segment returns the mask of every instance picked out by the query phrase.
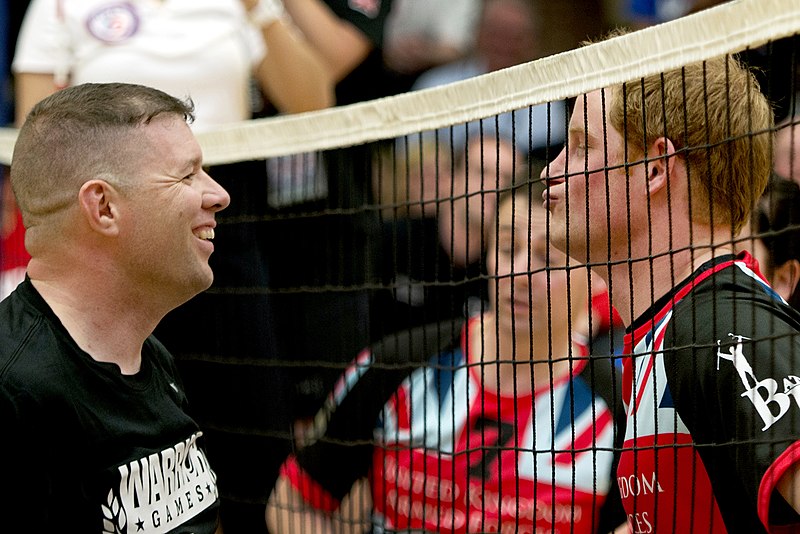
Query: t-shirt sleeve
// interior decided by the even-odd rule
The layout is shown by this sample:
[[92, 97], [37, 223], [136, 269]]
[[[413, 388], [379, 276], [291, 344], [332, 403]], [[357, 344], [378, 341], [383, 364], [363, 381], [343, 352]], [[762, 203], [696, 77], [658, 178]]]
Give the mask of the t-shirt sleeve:
[[[312, 432], [316, 439], [310, 444], [300, 449], [284, 467], [285, 474], [295, 474], [292, 480], [296, 488], [305, 496], [308, 503], [315, 506], [321, 498], [310, 495], [311, 489], [322, 488], [326, 495], [325, 502], [329, 502], [331, 498], [338, 503], [349, 491], [353, 483], [368, 472], [371, 461], [372, 438], [378, 414], [396, 386], [382, 380], [380, 367], [375, 366], [372, 351], [365, 350], [351, 364], [335, 385], [324, 406], [316, 416]], [[302, 473], [304, 482], [298, 486], [298, 473]], [[383, 391], [384, 387], [392, 391]]]
[[797, 449], [800, 432], [800, 337], [796, 315], [790, 308], [772, 304], [767, 297], [760, 299], [714, 299], [707, 295], [693, 303], [681, 303], [666, 334], [665, 342], [674, 348], [674, 359], [665, 354], [672, 398], [681, 417], [690, 429], [721, 506], [725, 506], [726, 493], [741, 491], [757, 509], [762, 522], [782, 524], [797, 520], [797, 516], [774, 490], [780, 476], [798, 460]]
[[480, 14], [480, 3], [473, 0], [455, 0], [446, 4], [442, 2], [438, 4], [435, 24], [437, 25], [439, 34], [442, 40], [450, 43], [462, 50], [468, 50], [475, 38], [477, 20]]
[[264, 59], [268, 51], [267, 46], [264, 40], [261, 30], [248, 23], [245, 20], [243, 30], [243, 38], [245, 42], [251, 67], [256, 68]]
[[295, 456], [290, 456], [281, 468], [280, 475], [288, 480], [292, 486], [302, 497], [306, 504], [318, 510], [324, 511], [329, 513], [335, 511], [339, 506], [343, 496], [335, 497], [300, 465]]
[[42, 429], [31, 428], [31, 422], [23, 416], [22, 411], [24, 393], [0, 384], [0, 419], [3, 425], [3, 436], [0, 440], [0, 499], [3, 512], [3, 532], [23, 532], [29, 530], [35, 518], [42, 518], [50, 513], [48, 504], [52, 502], [52, 497], [49, 493], [50, 485], [38, 457], [42, 443], [36, 436], [35, 432]]
[[12, 70], [17, 73], [55, 73], [58, 67], [57, 62], [63, 59], [68, 45], [65, 27], [59, 20], [57, 14], [57, 0], [32, 0], [24, 17], [17, 42], [16, 50], [12, 66]]

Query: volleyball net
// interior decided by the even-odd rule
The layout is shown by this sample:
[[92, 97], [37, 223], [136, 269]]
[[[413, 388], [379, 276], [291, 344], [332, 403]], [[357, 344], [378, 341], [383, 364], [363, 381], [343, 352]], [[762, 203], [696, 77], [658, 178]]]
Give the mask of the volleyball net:
[[[231, 207], [218, 215], [213, 288], [168, 316], [155, 334], [176, 354], [196, 416], [204, 428], [223, 497], [234, 503], [265, 503], [280, 464], [291, 489], [273, 510], [284, 532], [316, 532], [315, 527], [290, 527], [286, 517], [312, 503], [341, 529], [385, 531], [488, 532], [590, 532], [629, 520], [641, 528], [654, 500], [673, 517], [658, 530], [707, 532], [720, 513], [698, 489], [696, 500], [671, 495], [658, 502], [659, 471], [692, 496], [696, 472], [709, 469], [713, 484], [723, 484], [724, 455], [714, 456], [715, 466], [703, 465], [688, 443], [675, 438], [666, 445], [672, 456], [641, 456], [641, 461], [668, 461], [643, 478], [630, 464], [622, 477], [615, 474], [622, 451], [660, 450], [665, 427], [683, 440], [686, 411], [666, 419], [658, 410], [626, 430], [624, 423], [632, 405], [669, 405], [661, 380], [679, 380], [653, 362], [655, 385], [633, 397], [623, 384], [623, 360], [634, 347], [623, 345], [623, 326], [659, 300], [655, 280], [637, 288], [631, 301], [615, 302], [603, 277], [588, 273], [659, 262], [668, 253], [642, 253], [679, 240], [671, 217], [650, 228], [650, 248], [627, 242], [631, 256], [620, 261], [611, 251], [642, 222], [630, 219], [637, 164], [657, 171], [663, 160], [738, 142], [748, 146], [743, 164], [755, 166], [760, 139], [768, 139], [768, 151], [783, 149], [788, 169], [797, 168], [793, 132], [785, 146], [770, 139], [798, 124], [800, 6], [792, 0], [743, 0], [543, 59], [449, 85], [317, 112], [249, 121], [197, 134], [211, 172], [231, 193]], [[599, 140], [589, 135], [591, 102], [583, 95], [597, 93], [604, 113], [618, 96], [625, 102], [637, 91], [665, 99], [665, 73], [679, 69], [684, 109], [709, 109], [705, 92], [689, 90], [685, 67], [724, 57], [723, 75], [730, 76], [736, 61], [751, 67], [773, 108], [776, 124], [718, 142], [710, 133], [694, 146], [671, 140], [657, 156], [625, 151], [626, 161], [615, 160], [604, 141], [616, 124], [603, 113]], [[773, 255], [764, 274], [773, 275], [794, 253], [785, 237], [798, 233], [797, 194], [787, 183], [771, 179], [764, 199], [742, 197], [743, 206], [756, 208], [743, 233], [722, 215], [735, 192], [712, 188], [702, 204], [728, 231], [726, 244], [735, 249], [762, 246]], [[754, 399], [766, 376], [784, 379], [778, 356], [800, 362], [795, 335], [772, 331], [767, 323], [757, 328], [776, 356], [759, 365], [735, 360], [749, 338], [726, 330], [718, 342], [671, 339], [675, 355], [694, 348], [714, 355], [717, 370], [728, 360]], [[693, 436], [708, 448], [730, 449], [730, 442], [751, 444], [759, 456], [776, 457], [800, 436], [799, 405], [788, 386], [756, 408], [765, 425], [785, 432]], [[562, 228], [541, 202], [548, 183], [565, 190], [560, 202], [602, 183], [606, 213], [598, 215], [587, 193], [585, 221], [570, 211]], [[651, 144], [664, 133], [646, 131], [668, 121], [646, 116], [640, 133], [623, 133]], [[730, 117], [705, 115], [706, 130], [732, 131]], [[15, 132], [0, 131], [0, 160], [9, 163]], [[696, 325], [717, 324], [716, 315], [692, 316], [697, 304], [681, 320]], [[605, 497], [614, 494], [637, 510], [631, 519]], [[600, 165], [593, 168], [586, 144], [602, 141]], [[608, 230], [601, 248], [587, 243], [597, 227]], [[663, 338], [660, 314], [641, 324]], [[677, 285], [682, 268], [672, 265], [665, 276]], [[566, 176], [580, 178], [572, 193], [562, 185]], [[645, 354], [670, 351], [651, 344], [637, 348]], [[713, 417], [746, 418], [729, 407]], [[562, 255], [563, 248], [581, 251], [582, 261]], [[720, 505], [726, 521], [732, 514], [728, 500]], [[749, 471], [751, 486], [767, 474]], [[693, 374], [701, 373], [694, 363], [681, 362]], [[712, 166], [703, 159], [693, 168], [706, 170]], [[606, 247], [604, 259], [588, 253]], [[738, 322], [757, 319], [749, 310]], [[782, 178], [800, 181], [789, 169]], [[672, 113], [664, 103], [657, 114]]]

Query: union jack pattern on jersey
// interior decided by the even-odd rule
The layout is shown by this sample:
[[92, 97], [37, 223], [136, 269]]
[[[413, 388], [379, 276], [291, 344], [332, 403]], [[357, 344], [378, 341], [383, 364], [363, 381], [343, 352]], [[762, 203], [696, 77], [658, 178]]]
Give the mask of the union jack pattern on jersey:
[[[614, 423], [607, 403], [592, 389], [586, 358], [576, 358], [571, 375], [556, 378], [551, 387], [538, 388], [533, 394], [508, 396], [482, 388], [480, 367], [466, 365], [479, 361], [476, 357], [465, 358], [465, 332], [459, 345], [435, 355], [425, 366], [411, 373], [385, 407], [374, 432], [370, 477], [373, 501], [373, 532], [409, 531], [448, 532], [594, 533], [599, 513], [612, 484]], [[283, 470], [310, 504], [330, 509], [332, 502], [299, 464], [290, 462]], [[343, 375], [343, 382], [351, 382], [365, 374], [357, 367]], [[576, 343], [574, 356], [586, 356], [585, 347]], [[369, 360], [363, 353], [358, 360], [361, 369]], [[467, 328], [479, 328], [479, 318], [470, 321]]]

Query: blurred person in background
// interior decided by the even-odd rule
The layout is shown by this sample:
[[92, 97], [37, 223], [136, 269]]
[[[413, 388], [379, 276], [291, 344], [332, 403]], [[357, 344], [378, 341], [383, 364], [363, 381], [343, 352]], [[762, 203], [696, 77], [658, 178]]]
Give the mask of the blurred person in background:
[[[267, 195], [266, 220], [261, 238], [271, 252], [267, 258], [280, 354], [289, 364], [290, 382], [293, 392], [290, 410], [298, 428], [317, 412], [337, 377], [354, 354], [373, 339], [373, 298], [380, 275], [381, 226], [378, 213], [373, 208], [372, 174], [378, 151], [374, 143], [319, 152], [270, 158], [267, 162]], [[345, 105], [386, 96], [382, 47], [385, 25], [393, 3], [389, 0], [285, 0], [284, 4], [294, 23], [321, 56], [334, 79], [337, 105]]]
[[797, 287], [800, 280], [800, 188], [797, 183], [782, 179], [773, 179], [754, 210], [753, 228], [757, 241], [753, 251], [762, 271], [774, 289], [795, 309], [800, 310], [800, 292]]
[[800, 187], [796, 178], [800, 173], [798, 150], [800, 150], [800, 139], [797, 135], [795, 119], [786, 119], [776, 126], [776, 136], [773, 145], [773, 174], [763, 194], [754, 207], [750, 221], [742, 231], [736, 244], [738, 250], [749, 250], [758, 262], [761, 271], [779, 295], [796, 309], [800, 310], [800, 294], [797, 290], [800, 279]]
[[437, 147], [414, 138], [403, 138], [386, 148], [382, 158], [382, 165], [373, 176], [376, 199], [382, 206], [383, 247], [382, 262], [383, 282], [389, 289], [381, 293], [376, 302], [381, 332], [385, 334], [449, 318], [465, 318], [476, 314], [486, 307], [487, 295], [485, 252], [497, 215], [496, 205], [499, 194], [510, 186], [515, 175], [523, 176], [527, 170], [511, 141], [501, 138], [475, 136], [451, 163], [449, 154], [432, 155]]
[[[85, 82], [123, 81], [148, 85], [180, 97], [192, 97], [196, 108], [195, 133], [250, 118], [253, 79], [274, 106], [287, 113], [321, 109], [334, 104], [334, 76], [326, 62], [302, 32], [298, 31], [279, 0], [134, 0], [122, 3], [109, 0], [33, 0], [24, 19], [14, 60], [18, 122], [23, 120], [31, 105], [62, 87]], [[197, 418], [208, 439], [208, 453], [219, 477], [222, 522], [228, 534], [263, 532], [263, 503], [283, 457], [291, 449], [287, 433], [291, 422], [283, 407], [288, 404], [284, 372], [271, 364], [277, 357], [272, 308], [267, 296], [258, 291], [234, 296], [226, 288], [262, 288], [270, 283], [265, 258], [269, 247], [258, 239], [254, 226], [226, 222], [223, 217], [217, 229], [217, 252], [211, 260], [216, 276], [212, 293], [204, 293], [167, 315], [155, 333], [176, 358]], [[213, 167], [210, 171], [234, 198], [226, 216], [234, 218], [260, 213], [265, 202], [262, 191], [266, 180], [263, 162], [241, 162]], [[259, 472], [264, 479], [254, 482], [253, 472]]]
[[450, 200], [441, 207], [439, 228], [442, 244], [456, 266], [463, 267], [482, 263], [497, 216], [497, 206], [499, 195], [511, 185], [514, 178], [525, 167], [523, 155], [515, 148], [513, 140], [497, 135], [488, 135], [484, 137], [473, 136], [464, 147], [455, 165], [452, 184], [439, 190]]
[[[482, 3], [474, 48], [467, 57], [429, 70], [418, 78], [411, 90], [419, 90], [452, 83], [531, 61], [540, 57], [539, 36], [542, 31], [532, 0], [486, 0]], [[566, 104], [559, 101], [526, 108], [477, 121], [437, 130], [440, 143], [452, 144], [456, 151], [462, 150], [469, 138], [480, 133], [485, 136], [499, 135], [514, 141], [517, 150], [531, 158], [533, 168], [547, 161], [548, 150], [557, 147], [563, 142], [566, 120]]]
[[482, 7], [482, 0], [427, 0], [423, 3], [416, 0], [395, 0], [387, 24], [384, 46], [383, 58], [390, 74], [392, 83], [396, 92], [404, 92], [409, 90], [419, 75], [431, 68], [458, 60], [470, 53], [475, 44], [476, 24]]
[[780, 177], [794, 182], [800, 185], [800, 116], [788, 119], [778, 125], [774, 145], [774, 172]]
[[32, 0], [21, 29], [13, 65], [16, 84], [17, 122], [21, 121], [34, 103], [61, 87], [88, 82], [118, 81], [129, 82], [149, 78], [170, 94], [191, 95], [198, 109], [194, 131], [202, 131], [213, 126], [245, 120], [251, 117], [250, 81], [253, 76], [277, 107], [289, 113], [319, 109], [333, 104], [333, 82], [325, 64], [303, 35], [295, 30], [279, 0], [161, 0], [153, 2], [137, 1], [122, 3], [99, 0], [82, 1]]
[[362, 352], [340, 379], [318, 417], [311, 442], [287, 459], [267, 509], [267, 522], [275, 533], [365, 531], [494, 532], [509, 524], [527, 532], [582, 533], [607, 532], [624, 521], [613, 479], [614, 445], [621, 438], [619, 388], [610, 360], [588, 359], [584, 339], [573, 334], [569, 324], [587, 311], [587, 268], [573, 268], [570, 260], [548, 244], [547, 213], [540, 203], [541, 187], [525, 185], [503, 195], [488, 243], [489, 307], [468, 319], [446, 320], [394, 335]]

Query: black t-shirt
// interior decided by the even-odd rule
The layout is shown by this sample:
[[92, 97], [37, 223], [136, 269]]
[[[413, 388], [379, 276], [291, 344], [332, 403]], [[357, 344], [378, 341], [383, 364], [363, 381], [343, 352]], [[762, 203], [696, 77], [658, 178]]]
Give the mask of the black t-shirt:
[[185, 410], [187, 401], [170, 355], [153, 336], [143, 345], [141, 370], [135, 375], [122, 375], [116, 365], [96, 361], [80, 349], [28, 279], [0, 304], [0, 418], [3, 428], [0, 446], [0, 499], [4, 532], [73, 532], [214, 533], [217, 523], [218, 504], [216, 477], [199, 445], [203, 434]]

